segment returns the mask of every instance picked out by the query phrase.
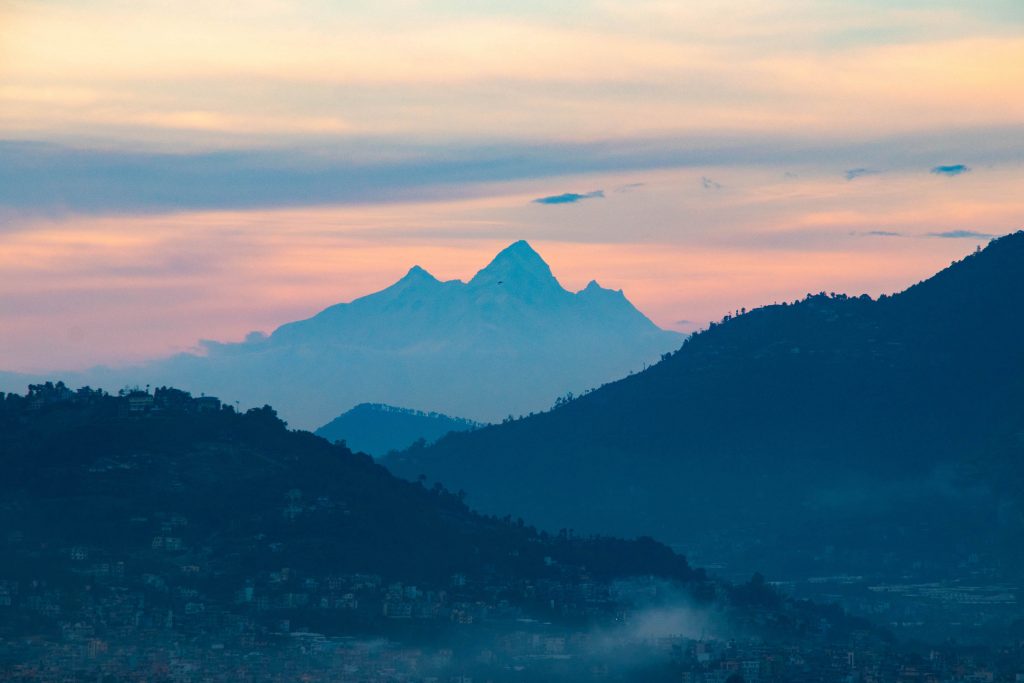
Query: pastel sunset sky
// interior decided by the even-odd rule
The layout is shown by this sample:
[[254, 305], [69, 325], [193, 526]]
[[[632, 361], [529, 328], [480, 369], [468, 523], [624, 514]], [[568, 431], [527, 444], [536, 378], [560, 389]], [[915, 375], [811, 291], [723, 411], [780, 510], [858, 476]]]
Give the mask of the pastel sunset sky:
[[654, 0], [456, 0], [300, 1], [0, 0], [0, 370], [39, 371], [128, 362], [193, 348], [200, 338], [235, 340], [381, 288], [418, 263], [442, 279], [469, 277], [506, 244], [529, 239], [568, 289], [581, 289], [591, 279], [619, 289], [661, 326], [689, 332], [730, 311], [822, 291], [890, 293], [918, 281], [989, 240], [1024, 226], [1024, 3], [1019, 0], [735, 0], [726, 3]]

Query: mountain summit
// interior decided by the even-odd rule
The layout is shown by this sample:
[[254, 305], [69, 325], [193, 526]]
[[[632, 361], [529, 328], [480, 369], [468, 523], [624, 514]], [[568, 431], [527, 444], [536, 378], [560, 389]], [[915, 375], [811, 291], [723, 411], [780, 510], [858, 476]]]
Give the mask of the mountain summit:
[[563, 290], [548, 265], [534, 249], [525, 240], [520, 240], [501, 251], [490, 263], [470, 280], [469, 285], [481, 289], [494, 286], [502, 286], [513, 295], [522, 295], [533, 292], [544, 292], [555, 293]]
[[593, 284], [577, 294], [562, 287], [543, 258], [524, 240], [506, 247], [468, 282], [456, 280], [442, 282], [418, 265], [391, 286], [350, 302], [333, 305], [307, 319], [284, 324], [268, 336], [251, 335], [243, 343], [204, 343], [205, 354], [183, 354], [135, 368], [91, 371], [71, 376], [74, 382], [116, 390], [126, 384], [171, 384], [233, 400], [274, 404], [293, 425], [311, 429], [361, 403], [380, 403], [461, 416], [486, 423], [547, 408], [561, 395], [577, 393], [638, 370], [682, 344], [682, 335], [658, 328], [619, 292]]

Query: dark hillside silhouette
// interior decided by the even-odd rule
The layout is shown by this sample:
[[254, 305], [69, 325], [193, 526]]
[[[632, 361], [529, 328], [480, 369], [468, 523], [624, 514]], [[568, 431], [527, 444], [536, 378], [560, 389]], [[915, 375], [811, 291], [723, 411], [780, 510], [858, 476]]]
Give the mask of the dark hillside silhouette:
[[[135, 390], [119, 396], [49, 384], [32, 386], [26, 396], [10, 394], [0, 401], [0, 463], [5, 475], [0, 482], [0, 523], [41, 550], [31, 562], [50, 563], [49, 555], [71, 546], [91, 547], [101, 554], [136, 556], [157, 566], [167, 554], [150, 552], [149, 537], [158, 519], [174, 515], [187, 519], [181, 557], [202, 558], [227, 578], [277, 565], [283, 551], [292, 569], [370, 572], [411, 581], [444, 582], [454, 573], [478, 575], [487, 570], [537, 577], [548, 571], [542, 557], [585, 563], [593, 573], [609, 577], [642, 573], [688, 580], [694, 576], [685, 559], [653, 541], [628, 542], [611, 539], [580, 539], [541, 534], [509, 517], [501, 519], [476, 515], [462, 502], [462, 495], [398, 479], [371, 459], [307, 432], [289, 430], [269, 406], [239, 414], [229, 406], [203, 407], [208, 400], [173, 389]], [[617, 551], [600, 550], [606, 542]]]
[[740, 566], [797, 572], [876, 571], [913, 567], [948, 572], [978, 552], [994, 566], [1015, 573], [1021, 545], [1021, 436], [1024, 418], [1024, 232], [1002, 238], [903, 293], [878, 299], [821, 293], [791, 304], [766, 306], [726, 320], [693, 337], [656, 366], [530, 418], [447, 437], [434, 446], [388, 458], [388, 467], [407, 477], [424, 476], [470, 492], [470, 504], [485, 510], [510, 510], [542, 526], [558, 521], [579, 528], [650, 534]]

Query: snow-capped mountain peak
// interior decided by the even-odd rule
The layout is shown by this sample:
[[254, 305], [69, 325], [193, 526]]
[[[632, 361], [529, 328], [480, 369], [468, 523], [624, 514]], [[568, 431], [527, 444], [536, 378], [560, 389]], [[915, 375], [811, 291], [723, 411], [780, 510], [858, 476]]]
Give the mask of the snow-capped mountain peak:
[[497, 254], [493, 260], [473, 277], [468, 283], [470, 287], [480, 289], [500, 286], [514, 294], [543, 291], [565, 291], [558, 282], [547, 263], [526, 241], [521, 240], [512, 244]]
[[506, 247], [467, 283], [457, 280], [442, 282], [418, 265], [382, 291], [328, 307], [309, 318], [281, 325], [272, 335], [242, 342], [204, 345], [205, 355], [184, 354], [95, 378], [83, 377], [83, 383], [115, 390], [128, 384], [173, 384], [226, 399], [273, 404], [293, 426], [317, 426], [362, 402], [382, 403], [464, 416], [481, 422], [549, 407], [557, 396], [589, 389], [643, 367], [681, 344], [682, 335], [658, 328], [629, 302], [621, 291], [605, 289], [593, 282], [577, 294], [562, 288], [541, 256], [524, 240]]

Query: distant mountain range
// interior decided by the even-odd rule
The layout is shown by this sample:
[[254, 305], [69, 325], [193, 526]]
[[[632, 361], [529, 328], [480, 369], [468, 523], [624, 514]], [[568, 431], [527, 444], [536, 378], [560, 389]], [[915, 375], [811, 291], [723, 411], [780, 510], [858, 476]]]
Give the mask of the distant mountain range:
[[350, 449], [377, 457], [382, 456], [392, 451], [403, 450], [422, 440], [423, 445], [432, 443], [450, 432], [465, 431], [483, 426], [482, 424], [437, 413], [430, 413], [380, 404], [363, 403], [353, 408], [316, 430], [315, 434], [333, 442], [343, 440]]
[[696, 557], [737, 567], [763, 566], [777, 575], [822, 575], [841, 573], [962, 575], [973, 567], [1020, 578], [1024, 531], [1024, 231], [1004, 237], [901, 294], [879, 298], [818, 294], [797, 302], [763, 307], [724, 321], [690, 338], [678, 352], [643, 372], [605, 386], [543, 414], [444, 438], [435, 445], [386, 458], [387, 467], [408, 478], [420, 475], [469, 492], [471, 504], [485, 511], [510, 511], [543, 526], [571, 524], [575, 529], [651, 534], [691, 551]]
[[[576, 294], [563, 289], [541, 257], [523, 240], [503, 250], [468, 282], [438, 280], [417, 265], [393, 285], [377, 293], [328, 308], [309, 319], [282, 325], [268, 337], [254, 333], [241, 343], [204, 342], [205, 355], [183, 354], [131, 368], [98, 368], [82, 373], [61, 373], [62, 378], [77, 385], [92, 385], [115, 391], [129, 384], [173, 385], [235, 401], [272, 404], [294, 425], [313, 429], [358, 404], [372, 402], [446, 413], [485, 422], [545, 409], [566, 393], [582, 391], [641, 369], [682, 344], [683, 335], [658, 328], [626, 299], [622, 292], [600, 287], [595, 281]], [[0, 389], [23, 391], [27, 383], [53, 377], [0, 376]]]

